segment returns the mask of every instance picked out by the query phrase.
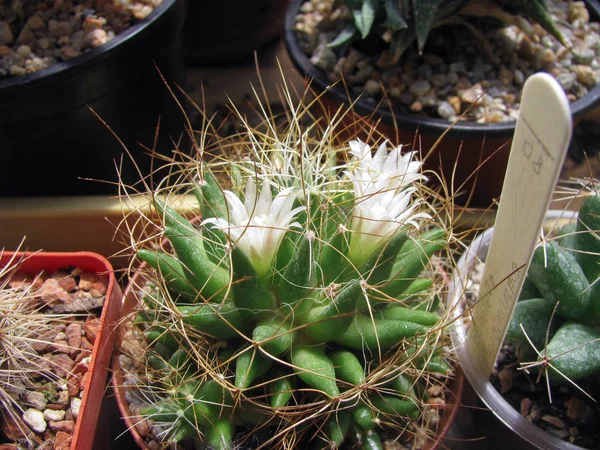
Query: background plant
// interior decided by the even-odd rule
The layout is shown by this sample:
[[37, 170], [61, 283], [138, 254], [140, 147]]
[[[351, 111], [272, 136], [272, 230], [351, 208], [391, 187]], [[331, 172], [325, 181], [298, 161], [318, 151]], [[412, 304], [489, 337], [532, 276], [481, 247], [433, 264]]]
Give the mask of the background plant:
[[[381, 435], [397, 439], [412, 439], [417, 447], [423, 445], [435, 412], [427, 402], [431, 392], [439, 393], [453, 370], [446, 348], [445, 316], [440, 317], [438, 297], [444, 286], [444, 256], [451, 236], [431, 199], [414, 153], [387, 147], [383, 141], [373, 155], [371, 147], [358, 140], [343, 142], [336, 133], [342, 117], [336, 115], [324, 124], [303, 125], [308, 110], [291, 103], [283, 128], [272, 115], [254, 129], [240, 116], [248, 132], [235, 143], [224, 142], [226, 157], [205, 162], [213, 136], [204, 128], [200, 134], [197, 157], [171, 166], [176, 187], [151, 189], [152, 203], [160, 218], [158, 226], [148, 222], [148, 239], [132, 238], [138, 259], [148, 263], [143, 281], [138, 288], [139, 303], [130, 337], [140, 339], [138, 371], [132, 375], [131, 403], [139, 414], [155, 423], [155, 435], [165, 443], [193, 440], [197, 447], [229, 448], [259, 439], [261, 444], [285, 448], [305, 444], [335, 448], [352, 439], [369, 448], [381, 448]], [[191, 222], [169, 207], [169, 195], [193, 191], [199, 203], [198, 220]], [[167, 192], [167, 200], [156, 195]]]
[[[581, 203], [576, 220], [561, 227], [556, 234], [545, 239], [536, 249], [505, 340], [518, 346], [518, 353], [525, 369], [540, 369], [540, 375], [545, 375], [548, 383], [577, 382], [600, 372], [600, 287], [598, 280], [600, 273], [600, 200], [595, 181], [591, 181], [577, 196]], [[538, 358], [532, 364], [526, 361]]]
[[517, 1], [501, 0], [344, 0], [343, 2], [350, 10], [345, 26], [338, 36], [328, 45], [332, 47], [340, 46], [354, 40], [377, 36], [389, 44], [389, 49], [393, 60], [397, 62], [408, 48], [416, 41], [419, 52], [423, 52], [430, 30], [446, 25], [466, 27], [471, 33], [475, 34], [482, 50], [492, 56], [485, 38], [478, 29], [483, 24], [509, 24], [516, 25], [535, 40], [535, 31], [531, 24], [539, 24], [550, 34], [566, 46], [567, 42], [552, 19], [544, 0], [521, 0]]

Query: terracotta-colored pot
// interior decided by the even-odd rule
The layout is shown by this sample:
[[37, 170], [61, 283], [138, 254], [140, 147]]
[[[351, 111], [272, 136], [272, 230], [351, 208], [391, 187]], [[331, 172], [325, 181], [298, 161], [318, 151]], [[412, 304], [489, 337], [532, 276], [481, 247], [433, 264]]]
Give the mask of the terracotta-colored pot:
[[[142, 419], [133, 415], [129, 407], [125, 394], [127, 388], [124, 384], [124, 379], [119, 360], [119, 341], [124, 334], [127, 318], [120, 323], [117, 332], [116, 352], [113, 358], [112, 366], [113, 374], [113, 387], [117, 403], [126, 426], [135, 441], [141, 449], [149, 449], [144, 439], [139, 433], [136, 426]], [[444, 449], [444, 438], [448, 435], [461, 404], [465, 380], [460, 368], [453, 379], [449, 382], [445, 408], [440, 420], [436, 434], [427, 443], [423, 450], [432, 450], [439, 447]], [[137, 295], [137, 290], [144, 285], [144, 270], [148, 266], [143, 262], [131, 279], [125, 290], [123, 308], [123, 317], [132, 316], [128, 319], [133, 319], [133, 313], [137, 304], [142, 301]]]
[[43, 271], [54, 271], [71, 266], [80, 268], [84, 271], [108, 276], [109, 280], [106, 292], [104, 304], [100, 318], [101, 326], [96, 336], [88, 372], [87, 383], [83, 388], [83, 395], [79, 414], [76, 422], [71, 446], [72, 450], [89, 450], [93, 448], [95, 435], [100, 416], [100, 411], [106, 387], [107, 374], [111, 359], [115, 336], [115, 327], [121, 311], [122, 297], [122, 292], [116, 281], [113, 268], [109, 262], [99, 254], [88, 252], [61, 253], [45, 252], [30, 253], [24, 252], [1, 252], [0, 257], [0, 266], [5, 266], [11, 261], [22, 261], [19, 271], [32, 275], [36, 275]]
[[[488, 123], [460, 122], [451, 126], [450, 122], [441, 119], [426, 117], [415, 114], [395, 112], [383, 106], [376, 107], [364, 98], [350, 99], [347, 91], [342, 83], [333, 85], [323, 71], [311, 64], [309, 57], [301, 50], [295, 29], [296, 17], [304, 0], [291, 0], [286, 16], [284, 37], [288, 53], [298, 72], [310, 82], [310, 88], [320, 96], [319, 108], [314, 112], [332, 115], [343, 105], [352, 104], [353, 114], [348, 115], [340, 129], [350, 125], [355, 131], [357, 119], [377, 125], [377, 130], [394, 144], [412, 144], [412, 148], [421, 151], [424, 157], [441, 136], [446, 133], [436, 149], [430, 153], [424, 163], [425, 169], [434, 171], [445, 179], [445, 184], [455, 192], [460, 191], [465, 193], [456, 198], [456, 204], [487, 208], [500, 196], [516, 122]], [[588, 94], [571, 104], [572, 118], [576, 122], [600, 103], [600, 85], [596, 85]], [[596, 0], [585, 0], [591, 19], [597, 21], [600, 17], [600, 3]], [[354, 137], [361, 137], [353, 131], [348, 134]], [[370, 134], [370, 127], [364, 127]], [[438, 181], [431, 177], [432, 182]]]

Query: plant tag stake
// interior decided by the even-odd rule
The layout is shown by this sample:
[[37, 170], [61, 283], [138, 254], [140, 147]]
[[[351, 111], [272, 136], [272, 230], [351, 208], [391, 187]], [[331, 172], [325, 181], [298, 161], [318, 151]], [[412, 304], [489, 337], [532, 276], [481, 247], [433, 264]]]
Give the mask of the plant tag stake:
[[475, 370], [488, 380], [500, 349], [537, 242], [550, 201], [564, 160], [572, 129], [569, 103], [559, 83], [548, 74], [539, 73], [529, 77], [524, 86], [519, 114], [513, 139], [506, 173], [479, 295], [479, 300], [472, 310], [472, 324], [465, 344]]

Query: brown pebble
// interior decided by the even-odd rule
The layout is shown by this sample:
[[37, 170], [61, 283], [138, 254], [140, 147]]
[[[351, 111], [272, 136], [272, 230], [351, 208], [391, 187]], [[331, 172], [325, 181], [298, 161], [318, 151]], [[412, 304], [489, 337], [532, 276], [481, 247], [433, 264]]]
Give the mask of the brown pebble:
[[92, 284], [92, 289], [94, 289], [98, 291], [101, 295], [105, 295], [107, 290], [108, 283], [108, 279], [105, 277], [100, 277], [98, 281], [97, 281]]
[[56, 431], [60, 431], [68, 433], [72, 433], [74, 429], [75, 422], [72, 420], [63, 420], [61, 421], [49, 421], [48, 424], [51, 429]]
[[58, 431], [55, 437], [55, 441], [54, 445], [53, 450], [69, 450], [71, 446], [72, 439], [72, 435], [66, 432], [62, 431]]
[[458, 115], [461, 111], [461, 101], [459, 97], [457, 96], [448, 96], [447, 100], [456, 112]]
[[550, 424], [557, 428], [562, 429], [566, 428], [566, 425], [564, 421], [557, 417], [550, 415], [542, 415], [541, 420]]
[[57, 377], [62, 378], [66, 377], [73, 367], [75, 363], [70, 357], [70, 356], [64, 353], [60, 353], [56, 354], [49, 354], [46, 358], [49, 368]]
[[581, 399], [573, 396], [566, 402], [567, 412], [566, 411], [567, 418], [577, 425], [585, 425], [590, 423], [593, 419], [594, 414], [592, 409], [590, 405]]
[[504, 394], [512, 389], [513, 383], [514, 371], [509, 368], [504, 368], [499, 372], [498, 377], [500, 383], [501, 389], [501, 393]]
[[521, 401], [520, 408], [520, 412], [522, 416], [526, 416], [530, 411], [533, 404], [532, 400], [528, 398], [523, 398]]
[[82, 391], [86, 389], [89, 384], [91, 372], [88, 371], [83, 374], [81, 379], [81, 383], [80, 387]]
[[66, 327], [65, 332], [68, 344], [70, 348], [70, 356], [74, 358], [80, 350], [82, 342], [82, 338], [83, 326], [81, 322], [72, 322]]
[[138, 432], [140, 436], [145, 437], [148, 435], [149, 431], [149, 426], [146, 420], [140, 417], [135, 417], [131, 419], [135, 424], [135, 427]]
[[423, 108], [422, 104], [418, 101], [416, 101], [412, 103], [410, 107], [411, 111], [417, 113], [417, 112], [421, 112]]
[[539, 423], [541, 419], [542, 415], [542, 413], [538, 405], [533, 405], [530, 412], [529, 416], [532, 422], [535, 423]]
[[77, 375], [72, 375], [68, 377], [67, 382], [67, 390], [69, 394], [70, 397], [75, 397], [79, 394], [81, 387], [82, 380], [81, 379], [81, 375], [79, 374], [75, 374]]
[[80, 275], [79, 286], [80, 289], [85, 291], [89, 291], [92, 287], [93, 283], [97, 281], [98, 280], [98, 276], [93, 273], [85, 272]]
[[51, 278], [57, 280], [61, 288], [68, 292], [71, 292], [77, 289], [77, 285], [74, 278], [69, 274], [65, 272], [61, 271], [56, 271], [52, 273]]
[[65, 408], [65, 404], [49, 403], [46, 407], [47, 409], [56, 410], [64, 410]]
[[101, 322], [100, 319], [94, 316], [90, 315], [86, 320], [84, 326], [84, 330], [85, 336], [89, 342], [93, 345], [95, 342], [97, 334], [101, 326]]
[[38, 290], [37, 294], [43, 302], [49, 305], [52, 305], [56, 303], [68, 303], [70, 299], [69, 293], [64, 290], [56, 279], [48, 279], [44, 281], [42, 287]]

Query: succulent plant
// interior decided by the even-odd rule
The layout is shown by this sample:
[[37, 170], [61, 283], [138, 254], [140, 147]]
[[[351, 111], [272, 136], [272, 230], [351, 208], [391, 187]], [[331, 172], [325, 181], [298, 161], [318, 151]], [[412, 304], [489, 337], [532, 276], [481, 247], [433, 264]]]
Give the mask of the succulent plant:
[[384, 141], [373, 154], [370, 146], [356, 139], [343, 146], [332, 146], [333, 125], [315, 138], [315, 127], [302, 128], [297, 117], [284, 132], [270, 125], [264, 133], [250, 131], [245, 156], [207, 162], [195, 160], [178, 169], [178, 193], [190, 189], [199, 201], [198, 219], [190, 222], [156, 195], [151, 201], [158, 213], [162, 241], [149, 239], [136, 244], [137, 258], [147, 264], [143, 282], [136, 288], [141, 299], [133, 324], [133, 335], [144, 339], [143, 372], [136, 381], [140, 416], [151, 420], [164, 444], [189, 440], [199, 448], [230, 448], [260, 439], [262, 445], [285, 448], [309, 445], [332, 449], [354, 439], [367, 448], [381, 448], [381, 436], [392, 430], [392, 438], [417, 436], [421, 445], [426, 438], [429, 388], [442, 386], [453, 373], [451, 357], [446, 350], [445, 315], [439, 315], [438, 295], [445, 284], [443, 267], [450, 237], [425, 186], [426, 178], [414, 153], [397, 146], [389, 151]]
[[570, 223], [561, 228], [556, 237], [543, 242], [536, 248], [526, 279], [525, 287], [522, 291], [510, 324], [506, 340], [518, 346], [521, 360], [527, 361], [530, 357], [539, 361], [524, 364], [529, 367], [541, 367], [548, 378], [558, 382], [575, 381], [600, 372], [600, 284], [598, 280], [600, 272], [600, 196], [591, 192], [583, 201], [579, 210], [576, 223]]
[[471, 19], [484, 18], [495, 20], [500, 23], [516, 25], [529, 35], [533, 35], [531, 23], [537, 23], [564, 45], [568, 44], [550, 16], [545, 0], [374, 0], [343, 0], [351, 11], [349, 21], [340, 33], [329, 45], [334, 48], [356, 39], [364, 39], [372, 35], [380, 36], [389, 43], [391, 56], [397, 61], [416, 40], [419, 51], [423, 51], [431, 29], [446, 25], [462, 25], [480, 37], [476, 26]]

